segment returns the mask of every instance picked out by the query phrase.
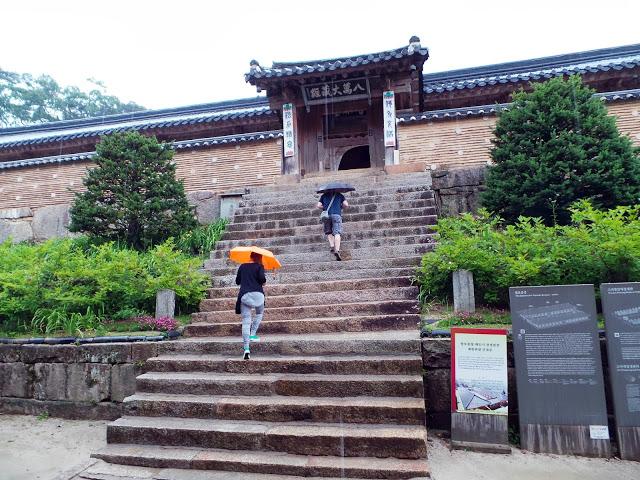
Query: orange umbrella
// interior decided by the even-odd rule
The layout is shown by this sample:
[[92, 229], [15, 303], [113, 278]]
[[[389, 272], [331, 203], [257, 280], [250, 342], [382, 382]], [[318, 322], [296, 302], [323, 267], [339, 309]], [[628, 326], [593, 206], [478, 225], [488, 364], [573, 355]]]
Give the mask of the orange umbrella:
[[236, 263], [248, 263], [252, 261], [250, 257], [252, 252], [262, 255], [262, 263], [265, 269], [269, 270], [281, 268], [280, 263], [271, 251], [255, 246], [250, 246], [248, 247], [236, 247], [230, 250], [229, 258]]

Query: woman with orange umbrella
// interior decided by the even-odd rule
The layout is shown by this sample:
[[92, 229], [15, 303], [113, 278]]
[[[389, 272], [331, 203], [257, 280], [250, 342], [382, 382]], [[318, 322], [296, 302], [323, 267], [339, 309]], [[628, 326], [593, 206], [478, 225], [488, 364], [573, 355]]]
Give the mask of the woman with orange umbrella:
[[[270, 251], [255, 247], [236, 247], [230, 251], [230, 259], [241, 264], [237, 272], [236, 283], [240, 288], [235, 311], [242, 316], [243, 357], [246, 361], [250, 359], [250, 341], [260, 341], [257, 332], [264, 313], [264, 307], [265, 299], [263, 286], [266, 282], [265, 268], [279, 268], [280, 264]], [[255, 317], [251, 318], [253, 310], [255, 310]]]

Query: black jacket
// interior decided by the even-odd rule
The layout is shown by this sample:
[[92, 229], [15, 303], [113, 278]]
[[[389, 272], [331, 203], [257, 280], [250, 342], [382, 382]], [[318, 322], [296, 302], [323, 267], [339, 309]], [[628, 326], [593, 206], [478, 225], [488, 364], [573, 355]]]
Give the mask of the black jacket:
[[266, 279], [264, 267], [260, 264], [256, 263], [245, 263], [239, 266], [236, 278], [236, 284], [241, 286], [240, 287], [235, 309], [236, 314], [240, 314], [241, 310], [240, 306], [242, 297], [245, 293], [254, 292], [259, 292], [264, 294], [263, 286], [266, 282]]

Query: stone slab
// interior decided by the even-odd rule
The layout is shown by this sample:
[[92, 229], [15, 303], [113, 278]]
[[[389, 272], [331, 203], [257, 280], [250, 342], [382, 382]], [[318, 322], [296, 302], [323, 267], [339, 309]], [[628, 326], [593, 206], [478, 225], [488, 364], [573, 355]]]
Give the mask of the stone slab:
[[32, 415], [38, 415], [45, 412], [51, 417], [55, 417], [76, 420], [84, 419], [89, 420], [115, 420], [123, 415], [123, 408], [121, 403], [107, 402], [87, 402], [67, 401], [45, 400], [38, 400], [30, 398], [20, 398], [0, 397], [0, 413], [9, 414]]
[[66, 400], [67, 370], [67, 364], [63, 363], [36, 363], [34, 366], [35, 379], [34, 388], [34, 398], [40, 400]]
[[27, 207], [22, 207], [18, 208], [4, 209], [0, 210], [0, 219], [18, 219], [26, 217], [31, 217], [33, 214], [31, 209]]
[[0, 396], [7, 397], [30, 398], [33, 394], [33, 380], [32, 371], [28, 366], [23, 363], [17, 362], [12, 363], [0, 363]]
[[36, 209], [33, 215], [33, 235], [36, 240], [44, 240], [59, 237], [64, 237], [69, 235], [68, 227], [70, 222], [70, 214], [69, 212], [70, 206], [66, 204], [61, 204], [57, 205], [50, 205]]
[[111, 380], [110, 395], [111, 401], [122, 402], [124, 398], [135, 393], [136, 381], [136, 377], [140, 372], [141, 368], [133, 364], [123, 364], [119, 365], [113, 365], [111, 369]]
[[11, 238], [14, 244], [19, 242], [32, 240], [34, 236], [31, 222], [23, 221], [18, 221], [0, 220], [0, 243], [1, 243]]
[[103, 364], [78, 363], [68, 365], [68, 370], [66, 396], [68, 400], [82, 402], [100, 402], [109, 400], [110, 396], [110, 386], [111, 366]]
[[155, 317], [156, 319], [164, 317], [174, 318], [175, 310], [175, 291], [168, 289], [162, 289], [157, 292], [156, 297]]

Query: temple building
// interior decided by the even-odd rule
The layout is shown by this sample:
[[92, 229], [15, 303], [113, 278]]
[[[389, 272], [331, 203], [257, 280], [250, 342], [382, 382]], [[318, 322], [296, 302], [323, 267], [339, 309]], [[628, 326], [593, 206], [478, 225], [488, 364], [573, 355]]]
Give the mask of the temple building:
[[178, 175], [204, 223], [219, 215], [226, 197], [237, 197], [248, 188], [318, 176], [339, 176], [343, 170], [372, 169], [392, 173], [430, 170], [437, 173], [488, 166], [492, 132], [499, 110], [508, 106], [512, 92], [553, 77], [579, 74], [595, 91], [618, 121], [619, 130], [640, 146], [640, 44], [435, 73], [428, 72], [429, 51], [413, 36], [406, 46], [389, 51], [340, 58], [295, 62], [277, 62], [265, 67], [253, 59], [244, 78], [262, 95], [253, 98], [11, 128], [0, 129], [0, 241], [10, 235], [16, 240], [37, 239], [64, 234], [74, 190], [82, 189], [82, 179], [102, 135], [133, 129], [173, 144]]

